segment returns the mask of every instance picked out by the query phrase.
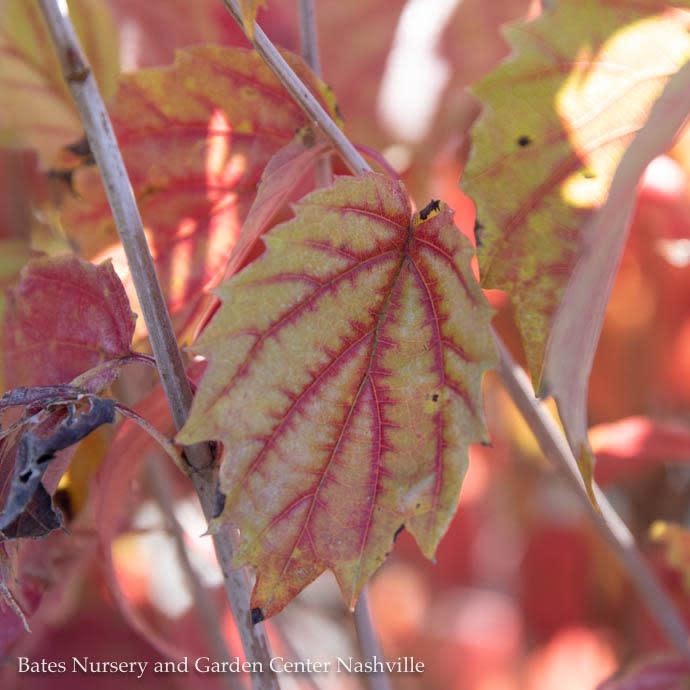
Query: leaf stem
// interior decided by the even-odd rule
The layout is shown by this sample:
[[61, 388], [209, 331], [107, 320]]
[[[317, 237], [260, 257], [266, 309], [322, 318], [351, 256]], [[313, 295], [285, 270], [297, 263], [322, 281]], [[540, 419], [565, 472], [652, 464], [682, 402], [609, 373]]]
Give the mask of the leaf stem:
[[[146, 238], [142, 221], [109, 116], [88, 62], [82, 51], [64, 0], [40, 0], [40, 5], [59, 59], [64, 77], [77, 107], [90, 147], [100, 171], [108, 199], [138, 295], [160, 377], [176, 427], [180, 429], [186, 420], [193, 396]], [[225, 590], [238, 626], [247, 660], [261, 665], [265, 672], [252, 674], [254, 690], [278, 690], [277, 680], [269, 665], [271, 656], [263, 625], [252, 625], [249, 601], [249, 586], [246, 572], [232, 569], [231, 564], [234, 548], [230, 535], [224, 532], [214, 536], [214, 546], [224, 576]], [[214, 518], [216, 510], [216, 483], [212, 452], [207, 443], [185, 447], [185, 455], [190, 467], [189, 473], [207, 519]]]
[[[575, 461], [565, 438], [534, 394], [526, 374], [511, 358], [501, 339], [497, 335], [495, 339], [501, 358], [500, 372], [506, 388], [547, 456], [567, 479], [576, 492], [597, 528], [610, 544], [625, 568], [641, 599], [675, 648], [686, 657], [690, 658], [690, 635], [677, 609], [638, 549], [632, 534], [598, 486], [593, 486], [601, 510], [600, 514], [592, 507]], [[371, 168], [282, 57], [258, 25], [252, 43], [287, 90], [332, 143], [354, 175], [371, 172]], [[221, 0], [241, 27], [241, 17], [235, 0]]]
[[[298, 0], [299, 9], [301, 48], [301, 54], [316, 76], [321, 76], [321, 68], [319, 50], [318, 33], [314, 0]], [[318, 160], [316, 170], [316, 182], [319, 187], [331, 185], [332, 179], [332, 167], [330, 152]]]

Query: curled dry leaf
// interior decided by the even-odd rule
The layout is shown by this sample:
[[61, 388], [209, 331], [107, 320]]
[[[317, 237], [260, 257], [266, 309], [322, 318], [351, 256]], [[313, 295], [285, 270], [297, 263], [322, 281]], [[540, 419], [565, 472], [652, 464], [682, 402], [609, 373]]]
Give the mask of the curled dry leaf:
[[[187, 332], [199, 315], [203, 291], [219, 281], [243, 221], [253, 201], [262, 171], [273, 154], [292, 139], [296, 130], [308, 123], [306, 117], [258, 55], [246, 49], [202, 45], [179, 52], [173, 66], [147, 69], [122, 77], [109, 111], [141, 212], [161, 283], [178, 333]], [[126, 284], [135, 309], [137, 302], [98, 171], [91, 165], [74, 172], [73, 185], [77, 194], [63, 208], [63, 221], [66, 231], [81, 253], [90, 258], [112, 257]], [[314, 93], [328, 93], [297, 56], [285, 56]]]
[[567, 282], [581, 248], [580, 235], [583, 225], [606, 198], [615, 169], [636, 132], [644, 125], [651, 108], [669, 78], [688, 60], [690, 49], [690, 2], [651, 0], [627, 3], [594, 0], [561, 0], [534, 21], [510, 27], [507, 34], [514, 56], [473, 89], [485, 106], [472, 131], [473, 150], [463, 178], [463, 188], [477, 204], [476, 236], [482, 285], [509, 292], [535, 387], [541, 381], [547, 335]]
[[42, 484], [43, 477], [57, 453], [74, 445], [96, 428], [114, 421], [115, 401], [91, 396], [82, 396], [75, 389], [73, 396], [50, 403], [51, 409], [34, 421], [36, 411], [26, 419], [25, 423], [11, 436], [3, 440], [1, 451], [4, 461], [13, 456], [13, 473], [11, 481], [3, 487], [2, 508], [0, 515], [0, 538], [11, 538], [43, 536], [62, 525], [61, 517], [52, 506], [50, 495]]
[[237, 525], [242, 536], [235, 564], [254, 566], [257, 578], [252, 603], [257, 617], [273, 615], [327, 568], [334, 572], [348, 604], [352, 607], [362, 586], [385, 559], [402, 525], [414, 535], [424, 554], [431, 558], [455, 511], [467, 459], [467, 445], [485, 438], [479, 390], [483, 372], [494, 363], [495, 354], [489, 326], [491, 311], [468, 266], [473, 250], [453, 225], [451, 209], [436, 201], [414, 216], [402, 184], [380, 175], [370, 174], [357, 179], [339, 178], [331, 188], [308, 195], [297, 205], [295, 219], [266, 233], [266, 252], [217, 291], [223, 303], [198, 342], [198, 350], [209, 359], [209, 367], [196, 394], [189, 420], [177, 438], [184, 443], [219, 438], [226, 448], [220, 472], [221, 489], [226, 495], [225, 509], [216, 523]]
[[[0, 88], [3, 94], [3, 105], [0, 115], [0, 139], [5, 143], [24, 145], [37, 149], [44, 163], [49, 163], [60, 148], [80, 135], [81, 125], [67, 87], [64, 82], [56, 55], [38, 3], [24, 0], [4, 0], [0, 5]], [[106, 0], [68, 0], [67, 4], [76, 29], [100, 87], [106, 96], [112, 94], [119, 69], [117, 31], [107, 6]]]
[[67, 383], [84, 372], [104, 362], [129, 355], [134, 330], [135, 318], [122, 284], [109, 261], [97, 266], [75, 256], [45, 257], [32, 260], [22, 269], [19, 282], [9, 292], [3, 332], [6, 380], [10, 387]]

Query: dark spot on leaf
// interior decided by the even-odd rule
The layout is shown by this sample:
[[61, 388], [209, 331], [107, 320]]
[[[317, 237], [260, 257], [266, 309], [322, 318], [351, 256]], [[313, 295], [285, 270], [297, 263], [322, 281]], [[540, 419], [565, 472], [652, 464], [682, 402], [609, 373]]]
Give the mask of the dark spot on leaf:
[[419, 216], [422, 221], [426, 220], [432, 213], [439, 210], [440, 206], [440, 200], [433, 200], [419, 212]]
[[439, 399], [439, 394], [437, 393], [433, 393], [435, 394], [432, 394], [431, 398], [433, 402], [437, 402]]
[[421, 503], [420, 502], [416, 503], [415, 508], [415, 509], [419, 509], [421, 507]]
[[257, 607], [251, 610], [251, 619], [253, 626], [261, 622], [264, 620], [264, 616], [262, 610]]
[[530, 137], [526, 135], [523, 135], [518, 138], [517, 142], [520, 147], [526, 147], [532, 143], [532, 141]]

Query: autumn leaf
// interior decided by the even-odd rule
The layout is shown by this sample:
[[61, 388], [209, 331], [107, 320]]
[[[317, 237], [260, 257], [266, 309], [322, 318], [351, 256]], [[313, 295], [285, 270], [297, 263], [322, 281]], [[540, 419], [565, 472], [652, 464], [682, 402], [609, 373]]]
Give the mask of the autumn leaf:
[[588, 434], [590, 445], [597, 459], [595, 471], [596, 480], [602, 485], [634, 479], [641, 473], [663, 465], [677, 464], [684, 465], [690, 464], [690, 428], [686, 424], [660, 421], [641, 416], [627, 418], [606, 424], [600, 424], [589, 429]]
[[319, 158], [328, 148], [324, 142], [316, 140], [316, 136], [313, 130], [307, 127], [297, 132], [294, 139], [274, 155], [267, 164], [262, 174], [255, 199], [243, 224], [236, 244], [233, 249], [225, 270], [225, 276], [232, 276], [242, 265], [249, 255], [250, 250], [281, 208], [288, 200], [301, 181], [314, 166]]
[[676, 135], [683, 127], [690, 111], [690, 63], [686, 63], [668, 82], [663, 92], [652, 108], [647, 122], [625, 152], [611, 182], [608, 198], [602, 207], [596, 211], [583, 231], [583, 253], [575, 265], [555, 315], [547, 343], [543, 382], [558, 404], [559, 414], [584, 477], [590, 484], [594, 458], [587, 437], [587, 396], [590, 375], [607, 305], [622, 256], [635, 206], [638, 186], [648, 165], [671, 146]]
[[636, 132], [643, 126], [651, 107], [667, 81], [690, 57], [690, 13], [680, 9], [690, 7], [690, 3], [653, 0], [626, 4], [587, 0], [563, 0], [532, 22], [513, 26], [507, 34], [514, 56], [476, 86], [475, 91], [484, 104], [483, 114], [472, 129], [473, 150], [463, 179], [463, 188], [477, 204], [476, 236], [483, 287], [506, 290], [510, 294], [533, 382], [538, 385], [542, 375], [546, 339], [556, 310], [580, 249], [580, 228], [606, 198], [613, 173]]
[[8, 292], [8, 303], [2, 332], [7, 383], [11, 387], [68, 383], [77, 376], [101, 363], [129, 354], [135, 319], [120, 280], [109, 263], [97, 266], [75, 256], [34, 258], [21, 270], [19, 283]]
[[[3, 105], [0, 115], [0, 143], [33, 147], [38, 150], [44, 163], [50, 162], [59, 149], [80, 135], [81, 127], [78, 116], [62, 76], [58, 60], [38, 3], [21, 0], [4, 0], [0, 5], [0, 84], [3, 94]], [[102, 92], [108, 97], [113, 92], [119, 68], [117, 32], [105, 0], [67, 0], [69, 12]]]
[[297, 206], [295, 219], [266, 233], [266, 252], [217, 291], [223, 303], [196, 346], [210, 363], [195, 398], [189, 420], [177, 438], [184, 443], [219, 438], [226, 449], [220, 472], [221, 489], [226, 495], [225, 509], [217, 523], [234, 523], [243, 535], [235, 565], [252, 565], [258, 574], [251, 604], [258, 618], [274, 614], [328, 567], [334, 572], [348, 604], [352, 607], [362, 586], [384, 560], [402, 526], [413, 534], [426, 556], [431, 558], [453, 515], [466, 465], [468, 444], [485, 438], [480, 396], [481, 374], [495, 362], [489, 323], [491, 312], [469, 268], [472, 248], [453, 225], [451, 209], [436, 201], [414, 216], [402, 185], [384, 176], [370, 174], [358, 179], [340, 178], [331, 188], [308, 195]]
[[[245, 49], [202, 46], [179, 52], [173, 66], [141, 70], [121, 78], [110, 112], [141, 213], [159, 275], [178, 333], [191, 330], [198, 315], [203, 293], [220, 278], [245, 217], [253, 201], [261, 174], [273, 154], [293, 138], [295, 131], [307, 123], [303, 113], [258, 55]], [[111, 256], [137, 311], [137, 305], [125, 259], [98, 172], [93, 166], [86, 166], [74, 174], [75, 197], [64, 206], [62, 217], [66, 231], [84, 256], [97, 261]], [[315, 92], [326, 93], [325, 89], [296, 56], [287, 56], [292, 65]]]

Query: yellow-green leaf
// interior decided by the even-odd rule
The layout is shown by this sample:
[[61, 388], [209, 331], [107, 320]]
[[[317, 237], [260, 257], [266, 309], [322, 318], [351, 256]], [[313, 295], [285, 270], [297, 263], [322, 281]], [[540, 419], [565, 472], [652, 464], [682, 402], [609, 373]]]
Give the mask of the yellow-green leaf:
[[600, 0], [561, 0], [536, 20], [511, 27], [508, 34], [514, 56], [474, 88], [485, 107], [472, 132], [473, 151], [463, 179], [463, 188], [477, 203], [477, 244], [483, 286], [505, 290], [510, 294], [534, 384], [541, 379], [546, 339], [554, 314], [579, 252], [581, 227], [605, 199], [617, 164], [637, 131], [644, 125], [651, 107], [667, 81], [690, 57], [690, 14], [688, 1], [666, 2], [655, 0], [623, 3]]
[[[0, 143], [32, 147], [38, 150], [44, 162], [49, 162], [60, 148], [80, 136], [82, 128], [71, 97], [62, 77], [59, 63], [40, 9], [40, 3], [23, 0], [3, 0], [0, 4], [0, 89], [3, 95], [0, 111]], [[113, 93], [119, 68], [118, 47], [118, 33], [105, 0], [68, 0], [67, 4], [82, 45], [88, 57], [100, 88], [106, 97]]]
[[198, 342], [198, 350], [209, 359], [209, 367], [195, 398], [190, 418], [178, 438], [185, 443], [218, 438], [226, 447], [219, 480], [227, 501], [220, 522], [238, 526], [242, 537], [235, 564], [254, 566], [257, 578], [251, 605], [265, 617], [278, 611], [325, 569], [333, 570], [348, 604], [353, 606], [360, 589], [389, 553], [397, 531], [403, 526], [413, 534], [424, 553], [431, 558], [454, 513], [466, 465], [468, 444], [485, 438], [479, 390], [483, 372], [493, 364], [495, 355], [489, 325], [491, 311], [469, 267], [473, 249], [453, 225], [451, 210], [436, 201], [414, 216], [402, 184], [372, 173], [362, 178], [340, 178], [331, 188], [308, 195], [297, 206], [295, 219], [266, 233], [266, 253], [218, 289], [223, 304]]

